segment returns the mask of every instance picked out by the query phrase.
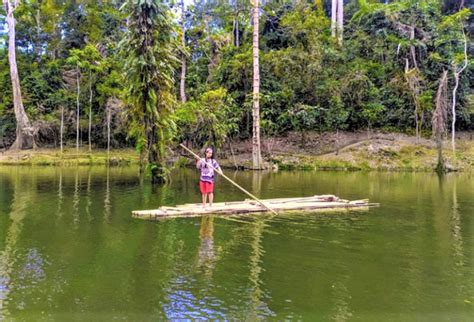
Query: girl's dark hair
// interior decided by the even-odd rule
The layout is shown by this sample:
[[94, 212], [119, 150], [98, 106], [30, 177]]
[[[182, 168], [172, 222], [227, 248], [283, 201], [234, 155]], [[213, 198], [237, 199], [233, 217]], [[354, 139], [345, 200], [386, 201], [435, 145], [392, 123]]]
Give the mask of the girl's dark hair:
[[212, 154], [211, 159], [214, 159], [214, 149], [213, 151], [212, 147], [207, 147], [205, 150], [205, 156], [206, 154], [209, 150], [213, 153]]

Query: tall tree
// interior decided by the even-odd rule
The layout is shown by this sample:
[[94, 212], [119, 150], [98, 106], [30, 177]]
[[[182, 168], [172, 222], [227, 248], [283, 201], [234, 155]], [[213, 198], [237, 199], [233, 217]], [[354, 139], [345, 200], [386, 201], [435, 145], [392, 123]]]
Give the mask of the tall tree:
[[464, 26], [461, 24], [462, 31], [464, 43], [463, 62], [462, 66], [459, 67], [457, 62], [454, 60], [452, 64], [453, 74], [455, 81], [455, 85], [452, 91], [452, 117], [451, 134], [451, 138], [452, 150], [455, 154], [455, 135], [456, 113], [456, 98], [457, 92], [459, 85], [460, 74], [465, 70], [468, 65], [467, 46], [467, 41], [466, 36], [464, 30]]
[[332, 37], [337, 39], [339, 45], [342, 45], [343, 35], [343, 0], [332, 0], [331, 5], [331, 33]]
[[445, 166], [442, 151], [443, 145], [443, 135], [446, 129], [447, 107], [447, 70], [444, 70], [440, 79], [435, 101], [436, 108], [432, 116], [432, 130], [436, 141], [438, 153], [438, 163], [436, 169], [438, 173], [443, 173], [445, 170]]
[[453, 154], [455, 152], [455, 137], [456, 115], [457, 93], [460, 83], [460, 77], [462, 73], [469, 65], [468, 56], [468, 42], [465, 30], [465, 22], [468, 22], [469, 17], [472, 15], [470, 10], [467, 7], [457, 12], [443, 18], [439, 26], [440, 35], [438, 42], [444, 45], [446, 54], [452, 69], [452, 73], [454, 78], [454, 86], [452, 90], [452, 98], [451, 111], [452, 115], [451, 130], [451, 142]]
[[5, 0], [3, 1], [6, 13], [7, 14], [6, 19], [8, 27], [8, 54], [10, 70], [10, 75], [12, 86], [14, 111], [16, 120], [16, 139], [10, 149], [29, 149], [35, 147], [34, 134], [34, 130], [31, 126], [28, 116], [25, 111], [23, 104], [19, 78], [16, 59], [15, 32], [15, 25], [14, 10], [18, 7], [20, 0]]
[[259, 0], [253, 0], [253, 72], [253, 127], [252, 150], [252, 160], [254, 169], [261, 169], [262, 163], [261, 154], [260, 131], [260, 115], [259, 98], [260, 82], [259, 59]]
[[166, 144], [171, 140], [172, 131], [175, 127], [171, 117], [172, 110], [175, 100], [173, 93], [173, 75], [180, 62], [176, 54], [179, 41], [173, 37], [176, 31], [168, 8], [161, 0], [140, 0], [137, 5], [137, 0], [128, 0], [122, 8], [128, 12], [128, 31], [120, 45], [125, 60], [124, 69], [126, 74], [127, 96], [130, 107], [129, 111], [132, 119], [131, 133], [137, 140], [138, 148], [147, 155], [153, 183], [162, 183], [166, 182], [165, 153]]
[[187, 101], [185, 88], [186, 72], [186, 56], [184, 52], [185, 46], [186, 46], [185, 31], [186, 33], [185, 26], [185, 11], [184, 2], [185, 1], [181, 0], [181, 21], [182, 43], [182, 47], [183, 52], [182, 57], [181, 68], [180, 89], [180, 98], [182, 103], [185, 103]]
[[76, 87], [77, 91], [76, 96], [76, 109], [77, 113], [76, 126], [76, 149], [79, 149], [79, 134], [80, 129], [79, 125], [80, 115], [80, 105], [81, 83], [82, 76], [87, 74], [89, 91], [88, 128], [88, 146], [89, 152], [91, 152], [92, 136], [92, 117], [93, 113], [92, 109], [93, 95], [93, 89], [92, 85], [97, 73], [101, 71], [101, 56], [96, 47], [92, 44], [88, 44], [82, 49], [74, 49], [70, 51], [70, 55], [66, 62], [76, 67]]
[[343, 11], [343, 7], [344, 5], [343, 0], [336, 0], [338, 1], [337, 6], [337, 37], [338, 43], [341, 47], [342, 46], [343, 38], [343, 15], [344, 17]]
[[72, 49], [70, 55], [68, 59], [68, 63], [74, 66], [74, 69], [68, 72], [75, 77], [76, 91], [76, 152], [79, 152], [80, 138], [80, 105], [81, 83], [82, 75], [81, 71], [82, 63], [80, 57], [80, 53], [81, 51], [77, 49]]
[[337, 8], [338, 0], [332, 0], [331, 3], [331, 34], [333, 38], [336, 38], [337, 34], [336, 30], [337, 22]]

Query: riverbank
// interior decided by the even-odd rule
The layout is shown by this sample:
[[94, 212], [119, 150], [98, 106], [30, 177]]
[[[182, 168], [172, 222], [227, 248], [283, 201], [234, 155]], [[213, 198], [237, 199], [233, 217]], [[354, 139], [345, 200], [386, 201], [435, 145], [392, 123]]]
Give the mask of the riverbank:
[[[290, 170], [332, 170], [355, 171], [359, 170], [372, 171], [433, 171], [437, 164], [437, 151], [435, 142], [427, 138], [417, 139], [413, 136], [397, 133], [384, 133], [380, 132], [368, 134], [364, 132], [341, 132], [339, 133], [306, 133], [304, 137], [299, 133], [291, 133], [286, 137], [263, 139], [262, 143], [264, 159], [274, 168]], [[443, 153], [448, 171], [472, 171], [474, 167], [474, 133], [463, 132], [456, 135], [456, 155], [453, 154], [450, 141], [445, 139]], [[236, 162], [231, 158], [220, 162], [229, 168], [235, 164], [251, 169], [251, 142], [239, 142], [232, 147]]]
[[108, 163], [112, 165], [123, 166], [139, 164], [139, 155], [134, 149], [125, 149], [111, 150], [109, 156], [106, 150], [94, 150], [90, 152], [85, 148], [78, 151], [74, 148], [66, 149], [62, 152], [58, 149], [38, 148], [40, 149], [16, 151], [6, 151], [0, 153], [0, 165], [27, 165], [50, 166], [65, 166], [88, 165], [107, 165]]
[[[373, 133], [369, 135], [365, 132], [352, 133], [347, 131], [339, 133], [307, 133], [303, 136], [299, 133], [290, 133], [285, 137], [262, 138], [262, 153], [266, 167], [275, 169], [288, 170], [332, 170], [355, 171], [359, 170], [372, 171], [433, 171], [437, 163], [437, 152], [434, 140], [422, 138], [417, 141], [415, 137], [397, 133]], [[85, 148], [78, 151], [74, 148], [68, 148], [62, 153], [56, 149], [39, 149], [13, 152], [7, 151], [0, 153], [0, 165], [31, 165], [54, 166], [95, 165], [104, 165], [108, 164], [116, 166], [139, 165], [139, 154], [133, 149], [112, 150], [108, 161], [107, 151], [94, 149], [91, 153]], [[472, 171], [474, 167], [474, 133], [458, 133], [456, 143], [456, 157], [452, 154], [450, 141], [444, 141], [444, 155], [448, 169], [455, 171]], [[251, 158], [252, 147], [251, 140], [229, 143], [217, 151], [220, 164], [224, 168], [250, 169], [252, 167]], [[181, 149], [177, 148], [169, 152], [169, 160], [175, 167], [192, 165], [194, 161]]]

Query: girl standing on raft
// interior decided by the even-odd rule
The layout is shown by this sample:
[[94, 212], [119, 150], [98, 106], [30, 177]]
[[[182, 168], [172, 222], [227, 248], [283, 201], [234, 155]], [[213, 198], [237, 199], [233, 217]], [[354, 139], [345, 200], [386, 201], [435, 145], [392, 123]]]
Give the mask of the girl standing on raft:
[[215, 170], [220, 174], [223, 172], [214, 157], [213, 151], [210, 147], [205, 150], [205, 158], [198, 160], [196, 166], [201, 172], [200, 179], [200, 189], [202, 196], [202, 205], [205, 210], [207, 198], [209, 196], [209, 207], [212, 207], [213, 200], [214, 180], [214, 174]]

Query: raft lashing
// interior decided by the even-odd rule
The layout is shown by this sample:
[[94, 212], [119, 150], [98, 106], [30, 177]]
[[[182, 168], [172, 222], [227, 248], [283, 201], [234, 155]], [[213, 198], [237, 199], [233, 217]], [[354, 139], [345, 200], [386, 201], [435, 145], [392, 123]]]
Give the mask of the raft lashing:
[[[140, 210], [132, 211], [132, 216], [136, 218], [150, 220], [156, 220], [168, 218], [196, 217], [206, 215], [231, 216], [229, 215], [250, 214], [270, 212], [265, 207], [255, 200], [247, 199], [243, 201], [226, 202], [214, 203], [212, 207], [203, 208], [202, 204], [198, 203], [179, 205], [175, 207], [163, 206], [157, 209], [149, 210]], [[353, 209], [367, 210], [370, 207], [380, 206], [376, 203], [369, 203], [368, 199], [350, 201], [342, 199], [333, 195], [315, 195], [315, 196], [296, 198], [282, 198], [261, 200], [265, 205], [279, 213], [283, 212], [318, 211]]]

